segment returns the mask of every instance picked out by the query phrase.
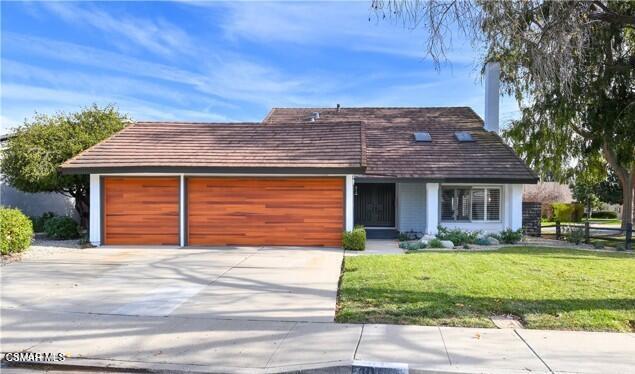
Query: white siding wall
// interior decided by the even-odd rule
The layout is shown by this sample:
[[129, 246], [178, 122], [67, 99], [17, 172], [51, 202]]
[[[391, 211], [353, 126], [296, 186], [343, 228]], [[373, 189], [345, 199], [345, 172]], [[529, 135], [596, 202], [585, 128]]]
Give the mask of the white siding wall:
[[397, 205], [397, 229], [401, 232], [408, 231], [425, 232], [426, 224], [426, 187], [425, 183], [396, 183]]

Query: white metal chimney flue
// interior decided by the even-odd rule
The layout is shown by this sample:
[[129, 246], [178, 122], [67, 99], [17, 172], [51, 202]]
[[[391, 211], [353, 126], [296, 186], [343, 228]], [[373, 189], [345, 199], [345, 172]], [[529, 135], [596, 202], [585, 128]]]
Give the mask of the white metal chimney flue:
[[485, 116], [484, 120], [485, 124], [485, 129], [488, 131], [499, 132], [499, 110], [500, 88], [500, 64], [497, 62], [488, 62], [485, 67]]

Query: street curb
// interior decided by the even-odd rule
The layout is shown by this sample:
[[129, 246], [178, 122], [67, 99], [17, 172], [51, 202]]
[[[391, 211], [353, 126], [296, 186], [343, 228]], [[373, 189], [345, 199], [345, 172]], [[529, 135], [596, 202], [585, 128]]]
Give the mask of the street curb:
[[526, 373], [526, 371], [506, 370], [470, 369], [444, 370], [407, 367], [403, 368], [382, 367], [365, 364], [358, 365], [350, 361], [328, 365], [300, 365], [291, 367], [261, 368], [215, 367], [205, 365], [175, 364], [129, 361], [122, 361], [85, 358], [70, 358], [63, 362], [9, 362], [2, 360], [0, 367], [5, 368], [18, 368], [48, 371], [101, 372], [108, 373], [172, 373], [176, 374], [219, 373], [244, 373], [283, 374], [404, 374], [473, 374], [487, 373], [514, 374]]

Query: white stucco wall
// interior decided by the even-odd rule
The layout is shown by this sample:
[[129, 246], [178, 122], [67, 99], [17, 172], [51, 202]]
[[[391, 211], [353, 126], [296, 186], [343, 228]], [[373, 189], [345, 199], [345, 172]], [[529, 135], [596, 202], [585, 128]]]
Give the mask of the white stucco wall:
[[40, 216], [46, 212], [52, 212], [59, 216], [70, 216], [77, 220], [78, 216], [74, 206], [74, 199], [58, 193], [27, 193], [16, 189], [1, 181], [0, 186], [0, 206], [20, 209], [26, 215], [32, 217]]
[[426, 188], [425, 183], [396, 183], [397, 215], [397, 229], [401, 232], [411, 231], [418, 232], [425, 232], [426, 226]]

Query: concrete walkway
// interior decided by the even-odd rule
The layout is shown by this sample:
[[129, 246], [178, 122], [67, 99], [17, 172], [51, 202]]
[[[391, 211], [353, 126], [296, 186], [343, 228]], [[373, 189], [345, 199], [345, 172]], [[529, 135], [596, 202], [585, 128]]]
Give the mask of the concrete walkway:
[[[628, 373], [635, 367], [635, 334], [629, 334], [381, 325], [333, 324], [338, 275], [342, 258], [342, 250], [295, 248], [231, 248], [213, 249], [129, 248], [90, 249], [10, 264], [1, 268], [0, 352], [64, 353], [67, 358], [62, 364], [97, 370], [107, 368], [229, 373], [284, 372], [313, 369], [317, 372], [359, 372], [362, 367], [385, 367], [387, 372], [481, 373], [559, 372], [576, 373]], [[3, 366], [2, 373], [27, 370]]]
[[[65, 353], [69, 357], [61, 364], [95, 369], [104, 368], [163, 370], [181, 372], [236, 373], [281, 372], [316, 369], [320, 372], [351, 372], [352, 367], [389, 367], [393, 373], [527, 373], [631, 373], [635, 365], [635, 334], [493, 329], [383, 325], [361, 325], [309, 322], [236, 320], [193, 317], [153, 317], [5, 310], [3, 314], [2, 352], [19, 351]], [[1, 372], [10, 372], [4, 367]]]

